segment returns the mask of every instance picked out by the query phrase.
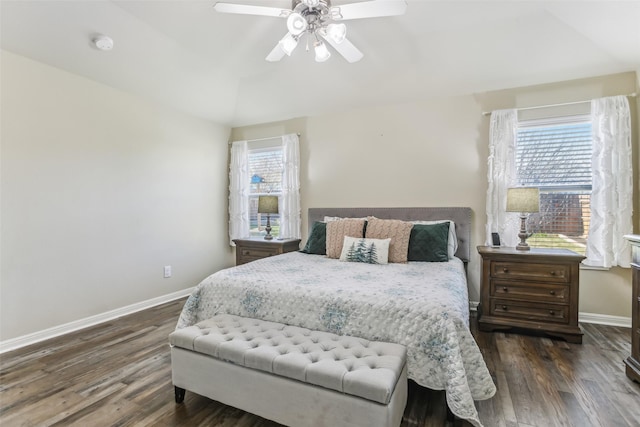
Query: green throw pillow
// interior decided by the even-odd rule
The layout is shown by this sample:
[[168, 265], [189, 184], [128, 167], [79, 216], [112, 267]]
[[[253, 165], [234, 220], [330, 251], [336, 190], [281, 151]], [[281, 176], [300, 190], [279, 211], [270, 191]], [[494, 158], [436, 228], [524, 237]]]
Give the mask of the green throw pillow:
[[300, 251], [304, 253], [311, 254], [326, 255], [326, 223], [322, 222], [316, 221], [313, 225], [311, 232], [307, 240], [305, 247]]
[[445, 262], [449, 260], [448, 255], [448, 245], [449, 223], [438, 223], [436, 224], [414, 224], [410, 236], [408, 252], [408, 261]]

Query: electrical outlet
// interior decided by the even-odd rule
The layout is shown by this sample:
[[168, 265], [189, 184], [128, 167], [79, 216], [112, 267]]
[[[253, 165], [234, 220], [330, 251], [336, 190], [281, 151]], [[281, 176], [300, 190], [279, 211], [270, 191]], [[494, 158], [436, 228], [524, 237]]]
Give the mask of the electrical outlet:
[[170, 266], [164, 266], [164, 278], [170, 278], [172, 275], [172, 267]]

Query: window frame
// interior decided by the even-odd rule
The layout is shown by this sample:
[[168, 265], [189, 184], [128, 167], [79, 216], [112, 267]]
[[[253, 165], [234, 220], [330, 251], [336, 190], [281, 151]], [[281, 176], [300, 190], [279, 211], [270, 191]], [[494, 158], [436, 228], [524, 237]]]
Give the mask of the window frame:
[[[252, 183], [249, 184], [247, 193], [249, 209], [249, 228], [248, 232], [250, 237], [258, 237], [262, 236], [266, 226], [266, 221], [262, 214], [256, 212], [255, 216], [257, 224], [257, 228], [251, 227], [253, 214], [253, 210], [257, 210], [258, 197], [268, 195], [277, 196], [280, 198], [283, 194], [281, 182], [279, 191], [263, 191], [253, 192]], [[248, 165], [251, 169], [251, 156], [257, 153], [272, 152], [279, 151], [282, 159], [284, 156], [284, 147], [283, 149], [281, 138], [269, 138], [271, 139], [256, 141], [249, 141], [247, 147]], [[271, 227], [272, 227], [271, 235], [275, 237], [279, 237], [279, 229], [280, 213], [269, 215]], [[282, 160], [280, 171], [280, 178], [282, 181], [282, 175], [284, 171], [284, 163]], [[255, 176], [249, 168], [249, 179]]]
[[[540, 128], [550, 128], [564, 125], [569, 126], [579, 124], [589, 124], [591, 148], [588, 153], [590, 158], [593, 152], [593, 132], [590, 113], [544, 118], [540, 118], [525, 120], [518, 119], [515, 134], [514, 158], [515, 174], [515, 179], [518, 185], [539, 187], [542, 202], [542, 195], [557, 194], [577, 195], [578, 208], [582, 211], [580, 217], [580, 225], [583, 229], [583, 235], [574, 237], [585, 242], [577, 242], [568, 234], [564, 244], [540, 244], [535, 242], [535, 233], [529, 244], [533, 247], [545, 248], [566, 247], [584, 255], [586, 251], [591, 215], [590, 204], [593, 187], [592, 182], [588, 184], [580, 183], [566, 184], [558, 181], [552, 184], [526, 182], [521, 180], [520, 171], [521, 158], [518, 152], [521, 139], [520, 130]], [[529, 215], [527, 222], [529, 231], [544, 226], [542, 221], [549, 221], [544, 217], [544, 213]], [[585, 208], [583, 196], [588, 196], [588, 216], [584, 214]], [[563, 218], [559, 220], [564, 222], [563, 227], [571, 227], [571, 219]], [[589, 162], [589, 176], [593, 175], [593, 167]], [[556, 221], [552, 214], [551, 223]], [[539, 221], [538, 227], [532, 222]], [[557, 227], [557, 225], [551, 225], [548, 227]], [[559, 232], [550, 234], [564, 234]], [[546, 238], [539, 239], [544, 242]]]

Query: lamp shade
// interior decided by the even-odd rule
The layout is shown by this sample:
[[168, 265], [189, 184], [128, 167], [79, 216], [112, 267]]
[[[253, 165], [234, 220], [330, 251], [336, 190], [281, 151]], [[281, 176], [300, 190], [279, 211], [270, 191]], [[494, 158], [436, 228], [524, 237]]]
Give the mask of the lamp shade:
[[291, 33], [287, 33], [279, 42], [279, 45], [282, 50], [286, 55], [290, 56], [293, 51], [296, 47], [298, 43], [298, 41]]
[[335, 43], [340, 44], [345, 40], [346, 36], [346, 25], [341, 23], [339, 24], [331, 23], [326, 27], [327, 36], [331, 38]]
[[316, 42], [315, 45], [315, 58], [316, 62], [324, 62], [330, 58], [331, 54], [324, 43], [322, 42]]
[[507, 202], [506, 211], [509, 212], [532, 213], [539, 212], [539, 189], [536, 187], [518, 187], [514, 188], [509, 188], [507, 192]]
[[278, 213], [278, 196], [259, 196], [258, 203], [258, 213], [274, 214]]
[[287, 27], [290, 33], [295, 36], [302, 34], [307, 28], [308, 24], [305, 18], [301, 14], [297, 13], [291, 13], [287, 19]]

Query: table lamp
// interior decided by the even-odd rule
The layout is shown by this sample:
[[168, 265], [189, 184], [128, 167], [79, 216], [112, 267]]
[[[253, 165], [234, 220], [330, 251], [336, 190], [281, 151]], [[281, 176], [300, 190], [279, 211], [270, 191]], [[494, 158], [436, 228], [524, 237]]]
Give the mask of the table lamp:
[[530, 246], [526, 243], [526, 239], [532, 235], [526, 231], [526, 220], [529, 213], [534, 213], [539, 212], [539, 189], [535, 187], [516, 187], [507, 189], [507, 201], [506, 212], [520, 212], [521, 225], [519, 234], [520, 242], [516, 247], [517, 250], [525, 251], [530, 250]]
[[265, 240], [272, 240], [273, 236], [270, 234], [271, 230], [270, 219], [270, 214], [278, 214], [278, 196], [259, 196], [258, 201], [258, 213], [263, 214], [267, 214], [267, 224], [265, 229], [267, 234], [264, 237]]

